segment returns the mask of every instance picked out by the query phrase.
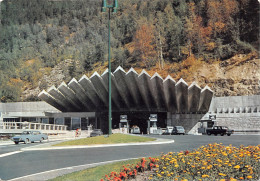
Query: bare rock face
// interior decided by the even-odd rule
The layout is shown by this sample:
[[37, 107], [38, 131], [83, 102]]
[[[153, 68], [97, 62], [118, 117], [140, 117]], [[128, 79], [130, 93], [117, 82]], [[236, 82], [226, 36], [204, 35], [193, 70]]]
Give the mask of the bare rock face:
[[[66, 82], [70, 80], [72, 78], [71, 77], [69, 73], [69, 67], [73, 65], [73, 60], [68, 59], [61, 62], [52, 68], [43, 68], [39, 70], [42, 75], [43, 75], [41, 79], [39, 80], [38, 85], [36, 88], [32, 89], [27, 89], [23, 91], [22, 100], [37, 100], [38, 96], [37, 96], [43, 89], [47, 89], [53, 85], [57, 86], [59, 85], [64, 81]], [[76, 68], [80, 67], [79, 66], [79, 62], [76, 62]]]

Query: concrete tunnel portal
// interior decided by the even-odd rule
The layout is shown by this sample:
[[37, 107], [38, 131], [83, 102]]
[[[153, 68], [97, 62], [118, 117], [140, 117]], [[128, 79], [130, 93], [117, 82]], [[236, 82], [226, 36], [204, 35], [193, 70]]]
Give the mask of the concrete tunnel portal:
[[[177, 82], [169, 75], [164, 79], [156, 72], [152, 77], [144, 70], [139, 74], [132, 68], [127, 72], [119, 66], [111, 75], [112, 101], [112, 128], [119, 125], [120, 115], [124, 114], [128, 116], [130, 126], [136, 125], [140, 127], [142, 133], [146, 133], [147, 123], [150, 114], [158, 114], [158, 127], [164, 127], [178, 124], [183, 126], [189, 131], [208, 110], [213, 96], [213, 92], [207, 85], [203, 89], [194, 82], [189, 86], [182, 78]], [[74, 77], [67, 85], [64, 81], [57, 87], [51, 86], [47, 91], [43, 90], [38, 97], [63, 112], [95, 112], [99, 123], [97, 127], [107, 133], [108, 125], [108, 71], [106, 70], [101, 76], [96, 72], [88, 78], [85, 74], [77, 81]]]

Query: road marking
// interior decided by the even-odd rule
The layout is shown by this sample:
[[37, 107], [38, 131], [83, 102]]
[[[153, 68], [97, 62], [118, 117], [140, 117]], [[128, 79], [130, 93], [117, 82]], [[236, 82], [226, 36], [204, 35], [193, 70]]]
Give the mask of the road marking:
[[23, 152], [21, 151], [13, 151], [15, 152], [11, 152], [3, 154], [0, 155], [0, 158], [8, 156], [19, 153]]
[[[50, 175], [51, 172], [55, 172], [65, 170], [70, 170], [81, 167], [86, 167], [88, 167], [84, 169], [87, 169], [90, 168], [94, 166], [107, 164], [115, 162], [124, 161], [134, 159], [139, 159], [144, 157], [139, 157], [135, 158], [131, 158], [116, 160], [100, 162], [88, 164], [75, 166], [68, 167], [57, 169], [47, 171], [34, 174], [29, 175], [16, 178], [9, 180], [10, 181], [29, 180], [33, 180], [29, 178], [32, 177], [34, 177], [38, 175], [44, 175], [42, 174]], [[83, 170], [84, 168], [82, 169]]]

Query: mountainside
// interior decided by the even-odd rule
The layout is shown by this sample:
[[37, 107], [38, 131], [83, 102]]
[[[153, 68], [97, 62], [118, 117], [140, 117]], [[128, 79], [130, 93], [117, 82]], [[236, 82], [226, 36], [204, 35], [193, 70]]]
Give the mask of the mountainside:
[[[176, 80], [182, 78], [189, 83], [195, 80], [201, 85], [209, 84], [217, 96], [232, 95], [246, 95], [259, 93], [259, 75], [257, 69], [259, 65], [259, 0], [137, 0], [119, 0], [119, 8], [117, 13], [111, 15], [111, 46], [113, 71], [119, 65], [127, 70], [133, 67], [137, 70], [145, 69], [152, 75], [155, 71], [164, 76], [169, 74]], [[25, 0], [2, 0], [0, 10], [0, 98], [1, 102], [24, 101], [38, 100], [36, 96], [39, 91], [51, 85], [58, 85], [62, 81], [68, 82], [73, 77], [80, 78], [83, 74], [90, 75], [96, 70], [100, 73], [105, 69], [106, 65], [108, 45], [108, 13], [101, 13], [102, 0], [65, 0], [61, 1]]]
[[[194, 81], [203, 88], [206, 85], [210, 86], [214, 93], [214, 96], [228, 96], [251, 95], [260, 95], [260, 59], [256, 59], [256, 55], [252, 54], [245, 55], [241, 54], [225, 61], [225, 63], [221, 62], [208, 63], [202, 62], [196, 65], [193, 65], [187, 69], [187, 73], [183, 76], [183, 69], [174, 73], [171, 73], [173, 66], [170, 64], [166, 64], [164, 69], [160, 69], [157, 65], [146, 71], [152, 76], [156, 72], [164, 78], [169, 74], [174, 78], [176, 82], [182, 77], [189, 85]], [[42, 78], [39, 80], [37, 88], [26, 87], [22, 94], [22, 100], [37, 100], [37, 96], [43, 89], [47, 90], [49, 88], [53, 85], [57, 87], [64, 81], [69, 82], [72, 78], [69, 74], [69, 69], [66, 67], [70, 67], [74, 64], [72, 60], [65, 60], [67, 61], [58, 64], [52, 69], [48, 71], [42, 69], [40, 70], [43, 74]], [[92, 71], [85, 74], [89, 77], [96, 71], [101, 75], [108, 66], [97, 64], [95, 70]], [[133, 68], [139, 73], [141, 73], [142, 69], [138, 67]], [[78, 68], [79, 64], [76, 64], [76, 68]], [[125, 71], [129, 71], [126, 68]]]

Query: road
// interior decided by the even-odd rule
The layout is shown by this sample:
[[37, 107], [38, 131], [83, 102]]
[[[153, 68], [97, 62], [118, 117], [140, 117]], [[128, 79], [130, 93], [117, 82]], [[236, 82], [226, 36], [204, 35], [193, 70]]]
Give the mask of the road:
[[[81, 165], [121, 159], [143, 157], [159, 155], [163, 152], [164, 153], [171, 151], [175, 152], [185, 150], [191, 150], [210, 143], [221, 143], [224, 145], [240, 146], [242, 144], [246, 146], [249, 145], [260, 145], [260, 136], [252, 135], [239, 135], [225, 136], [187, 135], [173, 136], [167, 135], [155, 136], [155, 135], [151, 137], [157, 137], [170, 139], [174, 139], [176, 141], [171, 144], [130, 146], [108, 147], [104, 148], [70, 149], [56, 150], [34, 151], [26, 151], [0, 158], [0, 178], [3, 180], [7, 180], [28, 175], [50, 170]], [[15, 146], [9, 145], [5, 149], [13, 150]], [[17, 148], [23, 147], [29, 145], [19, 145]]]

